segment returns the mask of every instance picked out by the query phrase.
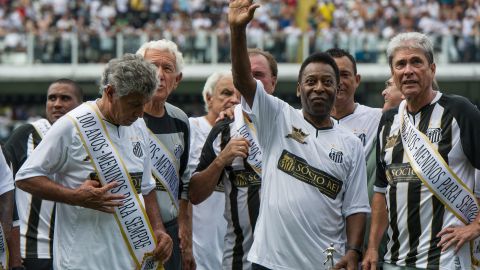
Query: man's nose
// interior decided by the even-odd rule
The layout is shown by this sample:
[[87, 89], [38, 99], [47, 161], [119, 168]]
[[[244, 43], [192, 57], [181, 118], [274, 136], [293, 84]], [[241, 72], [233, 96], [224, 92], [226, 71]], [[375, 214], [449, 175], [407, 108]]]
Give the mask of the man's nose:
[[382, 94], [383, 98], [384, 97], [388, 94], [388, 92], [387, 88], [383, 90], [381, 94]]
[[56, 98], [58, 99], [55, 99], [54, 103], [54, 107], [59, 107], [63, 106], [63, 102], [60, 98]]
[[413, 66], [411, 64], [407, 63], [405, 67], [404, 72], [406, 74], [413, 74]]
[[322, 92], [324, 89], [323, 85], [321, 81], [318, 81], [313, 87], [313, 91], [318, 92]]
[[158, 67], [157, 72], [158, 75], [157, 75], [160, 81], [163, 80], [164, 80], [164, 69], [163, 71], [162, 67]]
[[231, 102], [235, 104], [239, 104], [240, 102], [240, 96], [234, 95], [233, 95], [231, 99]]

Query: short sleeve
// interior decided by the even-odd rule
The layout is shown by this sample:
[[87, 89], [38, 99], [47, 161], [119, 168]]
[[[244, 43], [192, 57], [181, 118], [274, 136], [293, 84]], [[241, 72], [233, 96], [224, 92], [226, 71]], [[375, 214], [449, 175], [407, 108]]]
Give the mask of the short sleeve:
[[365, 158], [362, 144], [361, 144], [360, 140], [354, 139], [356, 140], [352, 140], [352, 152], [355, 153], [352, 160], [352, 164], [351, 169], [347, 177], [347, 182], [342, 209], [342, 214], [346, 217], [356, 213], [370, 213], [370, 208], [368, 199], [367, 184], [367, 180]]
[[0, 195], [1, 195], [14, 189], [13, 178], [12, 172], [11, 171], [7, 164], [4, 155], [2, 154], [4, 153], [0, 154]]
[[[49, 130], [49, 131], [44, 138], [27, 159], [17, 173], [15, 177], [15, 181], [20, 181], [37, 176], [44, 176], [49, 177], [60, 170], [64, 166], [67, 161], [69, 148], [73, 143], [73, 135], [75, 134], [76, 130], [73, 124], [68, 117], [61, 117]], [[50, 179], [54, 181], [58, 179]]]
[[374, 186], [374, 192], [385, 193], [388, 183], [386, 176], [386, 169], [385, 164], [382, 159], [382, 154], [384, 147], [383, 141], [385, 140], [383, 132], [386, 121], [387, 114], [383, 114], [379, 124], [376, 141], [376, 174], [375, 176], [376, 178]]
[[242, 97], [241, 101], [242, 109], [251, 117], [257, 131], [257, 135], [259, 140], [260, 145], [265, 149], [265, 148], [270, 140], [271, 132], [271, 125], [276, 122], [278, 115], [281, 114], [281, 110], [285, 107], [283, 105], [286, 103], [279, 99], [268, 94], [265, 90], [261, 81], [257, 80], [257, 86], [253, 104], [251, 109], [244, 98]]

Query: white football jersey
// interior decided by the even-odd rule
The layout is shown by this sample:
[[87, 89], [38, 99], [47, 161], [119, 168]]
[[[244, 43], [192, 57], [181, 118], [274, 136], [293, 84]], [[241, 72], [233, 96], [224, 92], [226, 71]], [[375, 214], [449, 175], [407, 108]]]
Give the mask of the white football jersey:
[[312, 267], [322, 266], [326, 258], [323, 252], [332, 243], [338, 252], [334, 254], [334, 260], [338, 261], [345, 253], [346, 237], [345, 233], [346, 217], [359, 212], [365, 213], [370, 211], [367, 192], [365, 159], [361, 142], [350, 132], [336, 125], [331, 128], [317, 129], [292, 107], [283, 101], [266, 93], [261, 83], [257, 81], [257, 89], [252, 110], [242, 98], [242, 106], [251, 116], [258, 133], [259, 143], [263, 150], [262, 187], [259, 216], [254, 233], [254, 242], [248, 257], [250, 261], [272, 269], [312, 269]]
[[[56, 207], [56, 218], [54, 234], [54, 269], [122, 269], [129, 270], [134, 269], [135, 265], [116, 221], [114, 215], [87, 208], [58, 203]], [[72, 121], [67, 117], [63, 117], [56, 121], [42, 141], [35, 149], [17, 173], [15, 181], [19, 181], [36, 176], [45, 176], [56, 174], [55, 181], [64, 187], [73, 189], [77, 188], [87, 179], [92, 178], [91, 174], [94, 170], [90, 159]], [[146, 174], [142, 172], [150, 172], [149, 143], [149, 136], [144, 121], [140, 119], [129, 126], [118, 126], [104, 121], [112, 142], [122, 159], [133, 180], [136, 184], [135, 188], [144, 194], [148, 194], [155, 187], [155, 183], [150, 173]], [[83, 104], [69, 113], [88, 105]], [[96, 102], [90, 102], [95, 106]]]

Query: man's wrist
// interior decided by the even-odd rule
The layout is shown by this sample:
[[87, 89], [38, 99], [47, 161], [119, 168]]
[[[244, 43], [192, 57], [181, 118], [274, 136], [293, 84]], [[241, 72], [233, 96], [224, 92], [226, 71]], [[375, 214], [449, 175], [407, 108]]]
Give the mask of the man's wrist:
[[469, 225], [474, 226], [476, 236], [474, 237], [477, 238], [480, 234], [480, 220], [477, 220], [473, 222]]
[[354, 246], [348, 245], [346, 247], [346, 252], [350, 251], [355, 253], [358, 257], [359, 262], [363, 257], [363, 253], [361, 247]]

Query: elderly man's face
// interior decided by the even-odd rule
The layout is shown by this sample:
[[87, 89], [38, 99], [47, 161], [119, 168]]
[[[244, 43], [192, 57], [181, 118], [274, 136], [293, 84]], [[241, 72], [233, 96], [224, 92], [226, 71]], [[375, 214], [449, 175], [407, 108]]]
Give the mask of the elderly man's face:
[[276, 84], [276, 77], [272, 73], [267, 59], [263, 55], [257, 54], [253, 54], [249, 56], [251, 68], [252, 76], [256, 79], [261, 81], [267, 93], [272, 94], [274, 91]]
[[47, 94], [46, 111], [46, 117], [48, 121], [52, 124], [62, 116], [69, 112], [71, 110], [78, 106], [81, 102], [76, 95], [75, 90], [73, 86], [69, 84], [59, 83], [55, 83], [49, 86]]
[[300, 96], [303, 110], [312, 117], [325, 117], [329, 115], [333, 107], [335, 100], [337, 85], [334, 68], [330, 65], [325, 63], [314, 63], [307, 64], [302, 74], [301, 79], [297, 87], [297, 96]]
[[393, 78], [389, 78], [385, 83], [385, 88], [382, 92], [382, 97], [383, 95], [384, 99], [383, 111], [386, 111], [390, 109], [398, 106], [404, 98], [402, 93], [400, 91], [395, 85], [393, 81]]
[[399, 49], [394, 54], [392, 60], [392, 65], [391, 69], [393, 78], [396, 86], [403, 94], [406, 99], [415, 99], [416, 97], [420, 97], [429, 90], [431, 89], [436, 69], [435, 63], [429, 64], [427, 59], [423, 51], [419, 49]]
[[131, 93], [127, 95], [120, 97], [116, 94], [116, 90], [111, 86], [110, 86], [104, 91], [104, 95], [107, 95], [108, 105], [107, 107], [109, 119], [106, 119], [116, 125], [128, 126], [134, 123], [137, 119], [143, 115], [143, 107], [150, 99], [146, 97], [140, 93], [136, 92]]
[[176, 70], [176, 59], [175, 55], [169, 52], [164, 50], [152, 49], [147, 49], [144, 56], [144, 59], [153, 63], [157, 68], [157, 72], [160, 83], [159, 86], [154, 95], [154, 99], [160, 99], [161, 101], [165, 101], [171, 93], [178, 85], [183, 75]]
[[215, 86], [212, 96], [207, 96], [207, 101], [209, 109], [209, 113], [213, 113], [214, 115], [218, 116], [220, 112], [225, 110], [240, 102], [240, 93], [235, 89], [233, 84], [233, 80], [231, 76], [224, 76], [219, 79]]

